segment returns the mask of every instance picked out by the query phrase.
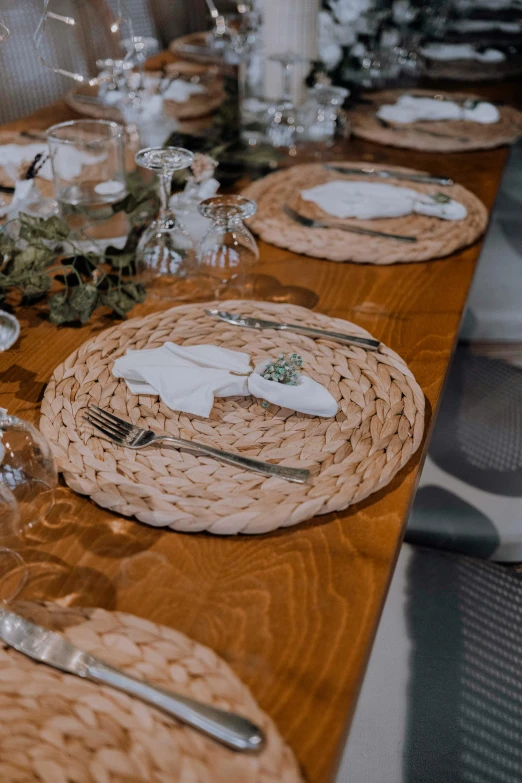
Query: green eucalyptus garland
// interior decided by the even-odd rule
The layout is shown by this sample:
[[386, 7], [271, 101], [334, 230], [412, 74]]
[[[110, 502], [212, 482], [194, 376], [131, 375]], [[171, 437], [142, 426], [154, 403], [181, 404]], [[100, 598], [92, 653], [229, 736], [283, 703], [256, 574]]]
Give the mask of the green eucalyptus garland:
[[130, 174], [128, 181], [128, 194], [122, 201], [108, 208], [99, 218], [105, 219], [119, 212], [127, 213], [132, 228], [122, 249], [111, 246], [97, 252], [83, 252], [77, 241], [90, 238], [72, 231], [66, 221], [55, 215], [46, 219], [22, 213], [16, 219], [4, 225], [0, 231], [0, 302], [17, 294], [22, 303], [33, 303], [46, 299], [49, 307], [49, 320], [58, 325], [77, 322], [86, 323], [97, 308], [103, 306], [108, 307], [117, 317], [123, 317], [146, 296], [142, 287], [135, 279], [135, 254], [141, 230], [157, 209], [155, 184], [145, 185], [138, 174]]

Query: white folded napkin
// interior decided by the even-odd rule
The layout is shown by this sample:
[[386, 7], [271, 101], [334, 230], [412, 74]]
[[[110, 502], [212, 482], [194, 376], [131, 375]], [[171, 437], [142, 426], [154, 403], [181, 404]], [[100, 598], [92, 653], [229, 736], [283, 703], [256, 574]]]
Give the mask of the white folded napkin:
[[[158, 93], [160, 86], [162, 80], [157, 77], [146, 77], [144, 81], [144, 91], [141, 97], [142, 102], [146, 105], [148, 111], [154, 114], [159, 113], [162, 107], [162, 100], [169, 100], [178, 103], [184, 103], [188, 101], [192, 95], [201, 94], [206, 92], [206, 88], [199, 84], [194, 84], [181, 79], [176, 79], [171, 82], [163, 93]], [[124, 101], [126, 95], [123, 91], [117, 90], [109, 90], [103, 96], [103, 102], [107, 105], [112, 106], [116, 106]]]
[[[65, 178], [73, 178], [79, 176], [84, 165], [91, 165], [107, 159], [105, 154], [95, 155], [64, 144], [55, 154], [54, 165], [59, 175]], [[19, 145], [12, 143], [0, 146], [0, 167], [11, 167], [10, 170], [18, 170], [22, 163], [30, 164], [38, 154], [45, 154], [49, 152], [47, 144], [43, 142], [38, 142], [25, 145]], [[51, 163], [49, 158], [38, 171], [38, 176], [47, 180], [52, 180], [52, 172]]]
[[427, 97], [416, 97], [408, 95], [402, 95], [395, 104], [385, 104], [379, 107], [377, 116], [387, 121], [403, 124], [413, 123], [417, 121], [463, 120], [486, 124], [490, 124], [498, 122], [500, 118], [499, 110], [492, 104], [487, 102], [479, 102], [474, 106], [469, 108], [450, 100], [439, 100]]
[[206, 91], [205, 87], [200, 84], [196, 84], [179, 79], [177, 79], [172, 81], [163, 93], [164, 99], [173, 101], [179, 103], [185, 103], [194, 95], [205, 93]]
[[158, 395], [170, 409], [205, 417], [209, 416], [215, 397], [240, 396], [253, 395], [276, 405], [315, 416], [332, 417], [338, 412], [337, 402], [325, 388], [304, 374], [300, 374], [300, 382], [294, 387], [265, 379], [260, 374], [269, 362], [265, 362], [253, 370], [248, 354], [212, 345], [202, 345], [183, 347], [166, 341], [161, 348], [137, 351], [128, 351], [126, 355], [116, 360], [113, 367], [113, 376], [124, 379], [131, 392], [136, 395]]
[[471, 44], [464, 43], [458, 44], [428, 43], [421, 50], [422, 54], [429, 59], [442, 61], [465, 60], [475, 60], [479, 62], [499, 62], [506, 59], [505, 53], [496, 49], [490, 48], [480, 52]]
[[518, 21], [503, 21], [480, 19], [462, 19], [451, 22], [448, 26], [449, 29], [464, 33], [467, 32], [473, 32], [492, 31], [497, 30], [506, 33], [518, 33], [522, 31], [522, 24]]
[[464, 205], [452, 199], [443, 203], [432, 196], [418, 192], [412, 189], [383, 183], [335, 180], [301, 191], [300, 195], [304, 200], [313, 202], [324, 211], [338, 218], [353, 218], [366, 219], [400, 217], [414, 212], [447, 220], [463, 220], [467, 215], [467, 210]]
[[34, 178], [27, 180], [20, 180], [16, 181], [14, 186], [15, 190], [11, 202], [7, 205], [0, 207], [0, 218], [7, 216], [11, 219], [15, 219], [19, 213], [24, 211], [30, 204], [37, 200], [39, 193]]

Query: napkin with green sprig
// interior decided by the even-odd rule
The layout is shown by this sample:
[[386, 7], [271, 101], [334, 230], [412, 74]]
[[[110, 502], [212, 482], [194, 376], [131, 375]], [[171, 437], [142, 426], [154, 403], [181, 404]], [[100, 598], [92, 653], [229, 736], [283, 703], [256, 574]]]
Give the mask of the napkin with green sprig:
[[335, 415], [338, 409], [337, 402], [326, 388], [302, 372], [302, 359], [295, 353], [288, 356], [283, 355], [263, 362], [254, 367], [249, 354], [212, 345], [180, 346], [167, 341], [160, 348], [128, 352], [114, 362], [113, 373], [115, 377], [124, 379], [131, 392], [136, 395], [157, 395], [171, 409], [205, 417], [209, 416], [215, 397], [240, 396], [252, 395], [260, 400], [303, 413], [317, 416], [330, 417]]

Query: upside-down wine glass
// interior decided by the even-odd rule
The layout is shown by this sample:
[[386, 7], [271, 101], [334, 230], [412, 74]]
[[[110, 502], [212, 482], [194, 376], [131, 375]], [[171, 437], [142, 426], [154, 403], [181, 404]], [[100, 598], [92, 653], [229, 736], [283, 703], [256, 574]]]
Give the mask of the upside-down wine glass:
[[292, 53], [271, 55], [269, 59], [280, 64], [282, 71], [282, 98], [274, 104], [269, 107], [265, 116], [266, 136], [273, 147], [291, 150], [295, 150], [298, 131], [298, 111], [293, 101], [292, 92], [292, 85], [295, 64], [306, 62], [308, 58]]
[[190, 235], [183, 229], [169, 205], [173, 172], [187, 168], [192, 164], [194, 156], [188, 149], [173, 147], [149, 147], [139, 151], [134, 159], [138, 165], [158, 173], [159, 183], [160, 208], [158, 216], [145, 230], [138, 244], [136, 259], [138, 281], [146, 287], [149, 296], [165, 299], [184, 300], [189, 297], [187, 276], [192, 267], [194, 259], [194, 246]]
[[199, 209], [200, 213], [212, 221], [209, 229], [198, 245], [197, 254], [197, 278], [201, 292], [205, 292], [211, 298], [235, 298], [247, 296], [252, 293], [255, 281], [254, 270], [259, 257], [259, 252], [254, 237], [243, 222], [256, 212], [256, 202], [238, 195], [223, 195], [209, 198], [201, 202]]
[[[7, 604], [19, 595], [27, 579], [27, 567], [22, 557], [15, 550], [5, 546], [0, 546], [0, 605]], [[3, 542], [18, 530], [20, 524], [19, 507], [13, 494], [5, 484], [0, 481], [0, 529]]]

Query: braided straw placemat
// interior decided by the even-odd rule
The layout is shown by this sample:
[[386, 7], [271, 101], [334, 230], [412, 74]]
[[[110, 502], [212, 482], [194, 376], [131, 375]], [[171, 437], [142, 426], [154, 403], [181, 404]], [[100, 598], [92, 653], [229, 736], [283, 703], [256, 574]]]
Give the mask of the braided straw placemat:
[[223, 58], [219, 51], [215, 52], [208, 44], [209, 35], [209, 31], [199, 31], [178, 37], [170, 42], [169, 47], [169, 51], [179, 57], [192, 61], [200, 63], [221, 62]]
[[250, 693], [225, 662], [210, 649], [195, 642], [179, 632], [128, 614], [95, 609], [63, 608], [54, 604], [24, 603], [14, 604], [13, 609], [41, 625], [63, 633], [73, 644], [134, 676], [206, 703], [242, 714], [264, 729], [267, 739], [266, 748], [257, 755], [236, 753], [137, 699], [111, 688], [96, 684], [37, 663], [10, 648], [0, 646], [0, 711], [5, 718], [0, 725], [0, 778], [3, 783], [70, 783], [221, 783], [303, 783], [293, 752], [283, 741], [273, 722], [258, 706]]
[[[492, 148], [513, 143], [522, 135], [522, 113], [510, 106], [497, 106], [500, 116], [499, 122], [485, 125], [475, 122], [458, 120], [448, 121], [421, 121], [403, 125], [391, 123], [392, 127], [385, 127], [376, 115], [377, 108], [384, 104], [395, 104], [401, 95], [405, 94], [404, 90], [390, 90], [370, 94], [365, 96], [372, 104], [361, 104], [352, 109], [349, 114], [354, 135], [385, 145], [411, 149], [417, 149], [427, 152], [454, 152]], [[477, 100], [481, 98], [468, 94], [416, 89], [409, 94], [421, 97], [432, 97], [436, 95], [448, 100], [463, 101], [467, 99]]]
[[[301, 190], [322, 183], [342, 179], [342, 174], [326, 170], [322, 164], [302, 164], [272, 173], [246, 187], [242, 194], [257, 201], [257, 212], [248, 224], [266, 242], [306, 255], [338, 262], [349, 261], [360, 263], [381, 264], [424, 261], [448, 255], [476, 241], [486, 229], [488, 214], [486, 208], [476, 196], [459, 184], [448, 187], [387, 178], [386, 183], [413, 189], [421, 193], [433, 194], [441, 191], [466, 206], [468, 213], [463, 221], [451, 221], [415, 214], [402, 217], [367, 220], [352, 219], [338, 220], [322, 210], [312, 202], [304, 201], [300, 196]], [[361, 235], [334, 228], [319, 229], [306, 227], [296, 222], [281, 210], [285, 203], [302, 215], [332, 224], [360, 226], [383, 232], [417, 237], [417, 243], [406, 243], [391, 239]], [[371, 164], [371, 168], [419, 174], [420, 172], [402, 167]], [[348, 161], [346, 167], [368, 169], [369, 164]], [[384, 181], [376, 177], [363, 176], [365, 181]], [[350, 175], [350, 179], [357, 179], [357, 175]]]
[[[50, 441], [67, 485], [77, 492], [89, 495], [95, 502], [119, 514], [136, 516], [143, 522], [189, 532], [206, 530], [216, 534], [263, 533], [302, 522], [316, 515], [344, 509], [386, 486], [420, 446], [424, 425], [424, 395], [403, 360], [384, 345], [376, 353], [324, 339], [316, 340], [289, 332], [247, 330], [214, 320], [204, 314], [205, 304], [191, 304], [127, 321], [88, 341], [55, 370], [42, 401], [40, 429]], [[255, 362], [295, 351], [302, 355], [304, 372], [327, 387], [340, 405], [335, 419], [318, 418], [271, 406], [267, 410], [253, 397], [216, 398], [209, 420], [170, 410], [155, 396], [133, 396], [124, 382], [111, 376], [113, 361], [130, 349], [156, 348], [168, 340], [184, 346], [210, 343], [249, 353]], [[285, 465], [310, 468], [313, 475], [306, 484], [300, 485], [219, 464], [215, 460], [172, 449], [154, 448], [137, 451], [118, 448], [96, 433], [83, 419], [86, 406], [93, 402], [140, 426], [204, 442], [223, 449]], [[323, 329], [367, 336], [367, 332], [354, 324], [296, 306], [261, 302], [232, 301], [218, 304], [220, 308], [282, 322], [301, 323]]]

